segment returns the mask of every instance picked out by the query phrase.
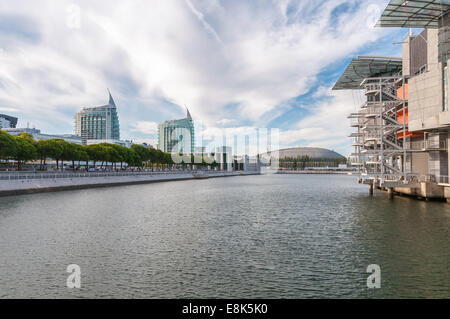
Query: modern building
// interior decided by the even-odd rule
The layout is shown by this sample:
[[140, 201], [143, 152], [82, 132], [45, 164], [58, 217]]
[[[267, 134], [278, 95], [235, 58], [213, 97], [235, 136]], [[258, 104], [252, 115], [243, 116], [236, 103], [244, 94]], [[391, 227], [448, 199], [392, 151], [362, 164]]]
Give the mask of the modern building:
[[360, 182], [371, 185], [371, 191], [374, 187], [387, 188], [391, 195], [394, 191], [427, 198], [450, 198], [448, 143], [450, 127], [449, 93], [450, 77], [448, 66], [450, 59], [450, 2], [438, 0], [420, 0], [415, 1], [391, 0], [378, 23], [379, 27], [425, 28], [417, 36], [410, 31], [409, 35], [402, 44], [402, 57], [397, 58], [385, 57], [360, 57], [354, 58], [333, 89], [363, 90], [366, 98], [359, 111], [350, 115], [351, 125], [356, 131], [350, 135], [354, 140], [355, 151], [352, 155], [351, 160], [361, 173]]
[[83, 139], [83, 144], [87, 144], [87, 140], [120, 140], [120, 129], [117, 108], [111, 93], [109, 93], [109, 102], [107, 105], [90, 108], [85, 108], [75, 115], [75, 134]]
[[41, 140], [60, 139], [70, 143], [80, 144], [81, 145], [82, 144], [82, 140], [79, 136], [68, 134], [63, 134], [59, 135], [55, 134], [43, 134], [40, 130], [33, 128], [12, 128], [8, 129], [2, 129], [5, 131], [9, 133], [10, 135], [15, 136], [20, 136], [21, 133], [25, 133], [29, 134], [33, 136], [34, 140], [38, 141]]
[[166, 121], [158, 126], [158, 147], [161, 151], [169, 153], [180, 153], [191, 154], [195, 153], [195, 136], [194, 123], [192, 117], [187, 109], [187, 117], [183, 119], [179, 120]]
[[227, 171], [232, 171], [233, 169], [233, 161], [234, 161], [232, 148], [227, 146], [220, 146], [222, 147], [217, 147], [214, 156], [216, 162], [220, 164], [220, 170]]
[[283, 149], [267, 153], [261, 154], [261, 161], [266, 164], [269, 163], [274, 164], [275, 160], [280, 169], [293, 170], [302, 170], [312, 168], [338, 168], [340, 164], [347, 164], [347, 158], [331, 150], [322, 148], [306, 147], [298, 147], [294, 148]]
[[269, 155], [276, 156], [281, 159], [292, 158], [308, 157], [311, 159], [328, 159], [332, 160], [337, 159], [342, 159], [345, 157], [331, 150], [322, 148], [306, 147], [297, 147], [293, 148], [283, 149], [269, 153], [264, 154], [261, 156]]
[[0, 114], [0, 128], [16, 128], [18, 120], [17, 118], [10, 116], [2, 114]]

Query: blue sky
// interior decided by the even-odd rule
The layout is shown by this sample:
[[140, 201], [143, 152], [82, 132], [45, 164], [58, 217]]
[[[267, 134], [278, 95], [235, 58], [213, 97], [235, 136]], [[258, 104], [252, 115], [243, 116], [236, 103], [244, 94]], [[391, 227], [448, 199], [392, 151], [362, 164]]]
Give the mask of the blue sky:
[[329, 148], [346, 155], [351, 152], [347, 114], [354, 110], [361, 98], [358, 92], [335, 92], [330, 90], [353, 56], [361, 55], [377, 55], [400, 56], [400, 46], [392, 45], [392, 41], [402, 41], [409, 30], [373, 28], [388, 0], [338, 0], [268, 0], [254, 1], [232, 0], [131, 0], [89, 1], [17, 0], [0, 2], [0, 112], [19, 117], [19, 126], [32, 125], [46, 133], [73, 133], [73, 115], [82, 107], [102, 105], [108, 101], [107, 88], [111, 90], [118, 106], [122, 138], [155, 143], [157, 122], [183, 117], [188, 105], [194, 118], [212, 131], [224, 128], [240, 131], [244, 128], [280, 128], [280, 147], [313, 146]]

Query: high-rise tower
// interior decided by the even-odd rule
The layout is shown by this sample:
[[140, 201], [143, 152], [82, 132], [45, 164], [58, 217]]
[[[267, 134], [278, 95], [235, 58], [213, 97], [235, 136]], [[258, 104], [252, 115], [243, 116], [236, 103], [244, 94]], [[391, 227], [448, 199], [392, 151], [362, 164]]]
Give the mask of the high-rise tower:
[[109, 101], [107, 105], [91, 108], [85, 108], [75, 115], [75, 134], [81, 137], [85, 145], [88, 140], [120, 140], [120, 128], [116, 104], [111, 94], [108, 89], [109, 97]]

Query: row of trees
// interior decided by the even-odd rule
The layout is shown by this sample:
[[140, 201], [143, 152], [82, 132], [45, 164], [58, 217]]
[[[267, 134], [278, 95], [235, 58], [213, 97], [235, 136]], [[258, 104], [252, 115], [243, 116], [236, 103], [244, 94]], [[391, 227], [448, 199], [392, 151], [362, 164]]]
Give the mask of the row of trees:
[[[5, 132], [0, 130], [0, 160], [13, 160], [17, 162], [19, 171], [27, 161], [40, 161], [39, 169], [43, 170], [48, 159], [56, 160], [57, 168], [63, 167], [65, 162], [70, 161], [74, 169], [77, 163], [80, 168], [82, 162], [88, 168], [89, 162], [93, 163], [95, 169], [99, 163], [101, 169], [108, 163], [112, 164], [113, 168], [117, 169], [119, 164], [122, 169], [125, 163], [129, 167], [154, 167], [155, 165], [162, 166], [168, 166], [174, 164], [170, 154], [151, 148], [147, 148], [141, 145], [133, 145], [130, 149], [126, 147], [118, 145], [105, 143], [101, 144], [84, 146], [58, 139], [45, 140], [35, 141], [30, 134], [23, 133], [19, 136], [12, 136]], [[203, 159], [200, 163], [207, 165]]]

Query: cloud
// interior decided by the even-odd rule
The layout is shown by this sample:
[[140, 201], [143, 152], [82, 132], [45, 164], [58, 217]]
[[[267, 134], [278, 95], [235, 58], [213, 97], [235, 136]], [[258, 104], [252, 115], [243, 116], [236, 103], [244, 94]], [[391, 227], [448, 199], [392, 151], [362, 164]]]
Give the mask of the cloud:
[[[123, 138], [147, 138], [146, 134], [154, 134], [154, 124], [169, 119], [167, 114], [184, 114], [184, 105], [188, 105], [192, 115], [209, 126], [239, 126], [266, 127], [273, 119], [282, 117], [292, 108], [291, 101], [315, 89], [324, 70], [377, 41], [390, 31], [368, 27], [368, 22], [373, 14], [373, 6], [368, 10], [370, 4], [383, 8], [387, 0], [362, 2], [358, 0], [290, 0], [276, 1], [208, 0], [123, 1], [119, 0], [77, 1], [75, 8], [72, 0], [41, 0], [37, 1], [18, 0], [0, 5], [0, 16], [20, 17], [20, 21], [1, 24], [0, 39], [0, 106], [18, 110], [21, 123], [30, 122], [45, 132], [69, 133], [73, 131], [73, 114], [82, 107], [101, 105], [106, 102], [106, 87], [110, 88], [118, 105]], [[321, 118], [316, 114], [327, 115], [320, 104], [309, 109], [313, 114], [303, 120], [299, 119], [300, 126], [284, 127], [286, 141], [311, 136], [327, 138], [329, 123], [315, 121]], [[346, 107], [339, 97], [335, 96], [339, 106]], [[335, 135], [346, 130], [336, 126]], [[320, 100], [323, 94], [315, 97]]]
[[288, 146], [294, 144], [301, 146], [312, 146], [330, 148], [336, 149], [344, 155], [348, 155], [351, 151], [351, 140], [347, 137], [352, 131], [347, 117], [350, 113], [355, 112], [362, 103], [363, 99], [362, 92], [358, 90], [354, 91], [332, 91], [330, 88], [320, 87], [314, 95], [321, 100], [311, 108], [311, 112], [295, 124], [296, 129], [287, 130], [281, 133], [280, 140], [284, 143], [281, 145]]
[[140, 121], [136, 123], [134, 129], [131, 129], [134, 131], [149, 135], [153, 135], [158, 133], [158, 123], [154, 122], [142, 121]]
[[139, 144], [143, 144], [146, 143], [146, 144], [151, 146], [155, 148], [157, 147], [158, 141], [157, 139], [141, 138], [137, 138], [139, 139], [133, 139], [133, 143]]
[[203, 14], [196, 9], [190, 0], [185, 0], [186, 3], [190, 9], [193, 13], [203, 25], [206, 31], [212, 35], [213, 35], [216, 40], [221, 44], [223, 44], [222, 41], [215, 30], [212, 27], [205, 19]]

